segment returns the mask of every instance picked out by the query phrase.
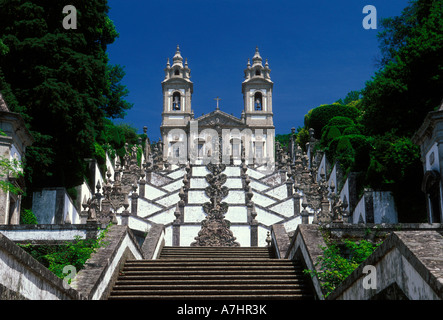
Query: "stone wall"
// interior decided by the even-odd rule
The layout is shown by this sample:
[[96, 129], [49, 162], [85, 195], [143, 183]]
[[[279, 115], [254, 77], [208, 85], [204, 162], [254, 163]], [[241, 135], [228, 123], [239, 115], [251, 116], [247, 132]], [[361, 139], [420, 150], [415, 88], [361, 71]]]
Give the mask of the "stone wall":
[[86, 224], [80, 225], [56, 225], [50, 224], [48, 225], [0, 225], [0, 233], [16, 243], [27, 243], [38, 244], [42, 243], [47, 244], [52, 244], [61, 243], [67, 241], [72, 241], [77, 236], [83, 239], [92, 238], [96, 238], [98, 231], [96, 225]]
[[69, 287], [65, 288], [63, 280], [59, 278], [2, 234], [0, 234], [0, 300], [75, 300], [84, 299], [78, 292]]
[[45, 188], [33, 193], [32, 211], [35, 215], [39, 224], [62, 224], [67, 223], [80, 224], [80, 216], [65, 188]]

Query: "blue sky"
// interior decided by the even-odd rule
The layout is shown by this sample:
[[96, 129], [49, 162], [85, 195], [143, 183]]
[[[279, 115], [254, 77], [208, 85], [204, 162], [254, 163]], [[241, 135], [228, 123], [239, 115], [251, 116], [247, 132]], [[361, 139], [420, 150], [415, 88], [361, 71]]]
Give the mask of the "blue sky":
[[241, 88], [248, 57], [252, 59], [257, 45], [263, 59], [268, 59], [271, 70], [271, 79], [274, 83], [273, 101], [274, 123], [277, 134], [289, 133], [292, 127], [303, 126], [303, 117], [312, 108], [344, 98], [349, 91], [361, 89], [377, 70], [376, 61], [379, 51], [376, 34], [382, 29], [367, 30], [361, 25], [365, 16], [362, 12], [364, 5], [376, 6], [378, 19], [399, 15], [408, 4], [408, 0], [345, 0], [341, 1], [319, 0], [305, 1], [285, 0], [168, 0], [109, 0], [110, 10], [109, 14], [121, 36], [108, 49], [111, 64], [124, 65], [126, 74], [123, 83], [131, 91], [127, 98], [134, 106], [122, 121], [136, 127], [141, 134], [143, 126], [148, 126], [148, 136], [156, 141], [160, 135], [162, 104], [161, 82], [164, 78], [164, 70], [168, 56], [172, 60], [178, 43], [183, 58], [187, 58], [194, 87], [192, 106], [196, 117], [215, 110], [217, 96], [221, 97], [220, 106], [221, 110], [239, 117], [243, 108]]

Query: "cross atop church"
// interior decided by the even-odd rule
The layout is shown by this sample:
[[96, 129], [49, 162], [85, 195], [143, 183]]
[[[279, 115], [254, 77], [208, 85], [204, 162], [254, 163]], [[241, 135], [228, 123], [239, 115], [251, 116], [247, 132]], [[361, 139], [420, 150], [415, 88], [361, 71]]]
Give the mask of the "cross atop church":
[[218, 97], [217, 98], [213, 99], [217, 101], [217, 105], [216, 109], [219, 110], [219, 101], [222, 99]]

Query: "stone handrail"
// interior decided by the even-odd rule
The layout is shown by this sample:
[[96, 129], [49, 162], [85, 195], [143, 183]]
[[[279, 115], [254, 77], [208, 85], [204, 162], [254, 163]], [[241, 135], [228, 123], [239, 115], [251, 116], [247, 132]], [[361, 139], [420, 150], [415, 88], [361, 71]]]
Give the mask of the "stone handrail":
[[[301, 260], [306, 269], [313, 270], [320, 272], [320, 268], [316, 264], [318, 257], [322, 256], [323, 254], [321, 247], [327, 247], [318, 225], [310, 224], [299, 224], [286, 252], [285, 258], [293, 260]], [[325, 293], [321, 287], [318, 277], [314, 275], [311, 282], [317, 299], [323, 300]]]
[[275, 224], [271, 226], [271, 239], [272, 247], [277, 258], [280, 259], [285, 258], [287, 251], [289, 247], [290, 240], [285, 228], [284, 225], [280, 224]]
[[141, 251], [144, 259], [153, 260], [157, 259], [165, 243], [165, 226], [161, 224], [153, 224], [149, 231], [147, 236], [142, 246]]

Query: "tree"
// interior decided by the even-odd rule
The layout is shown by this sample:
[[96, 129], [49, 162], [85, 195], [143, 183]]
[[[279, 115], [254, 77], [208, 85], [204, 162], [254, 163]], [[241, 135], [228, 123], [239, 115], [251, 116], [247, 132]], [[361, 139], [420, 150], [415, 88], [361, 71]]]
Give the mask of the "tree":
[[131, 105], [122, 99], [128, 94], [126, 88], [120, 84], [124, 75], [123, 68], [119, 66], [109, 66], [106, 51], [108, 45], [114, 42], [118, 35], [112, 22], [107, 15], [108, 9], [107, 0], [96, 0], [86, 1], [74, 0], [69, 3], [77, 8], [77, 29], [65, 30], [62, 24], [64, 3], [41, 0], [2, 0], [0, 4], [0, 32], [2, 44], [8, 48], [6, 53], [0, 56], [0, 89], [8, 91], [4, 96], [12, 111], [21, 113], [35, 139], [35, 143], [27, 149], [26, 179], [30, 187], [64, 186], [68, 188], [82, 183], [85, 169], [84, 159], [92, 156], [95, 150], [94, 143], [104, 126], [105, 117], [121, 117]]
[[121, 82], [125, 74], [123, 67], [119, 65], [107, 65], [107, 77], [108, 81], [106, 90], [105, 94], [106, 98], [106, 102], [102, 108], [104, 112], [106, 117], [111, 118], [122, 118], [126, 115], [125, 110], [129, 110], [134, 105], [123, 99], [128, 96], [129, 90]]

